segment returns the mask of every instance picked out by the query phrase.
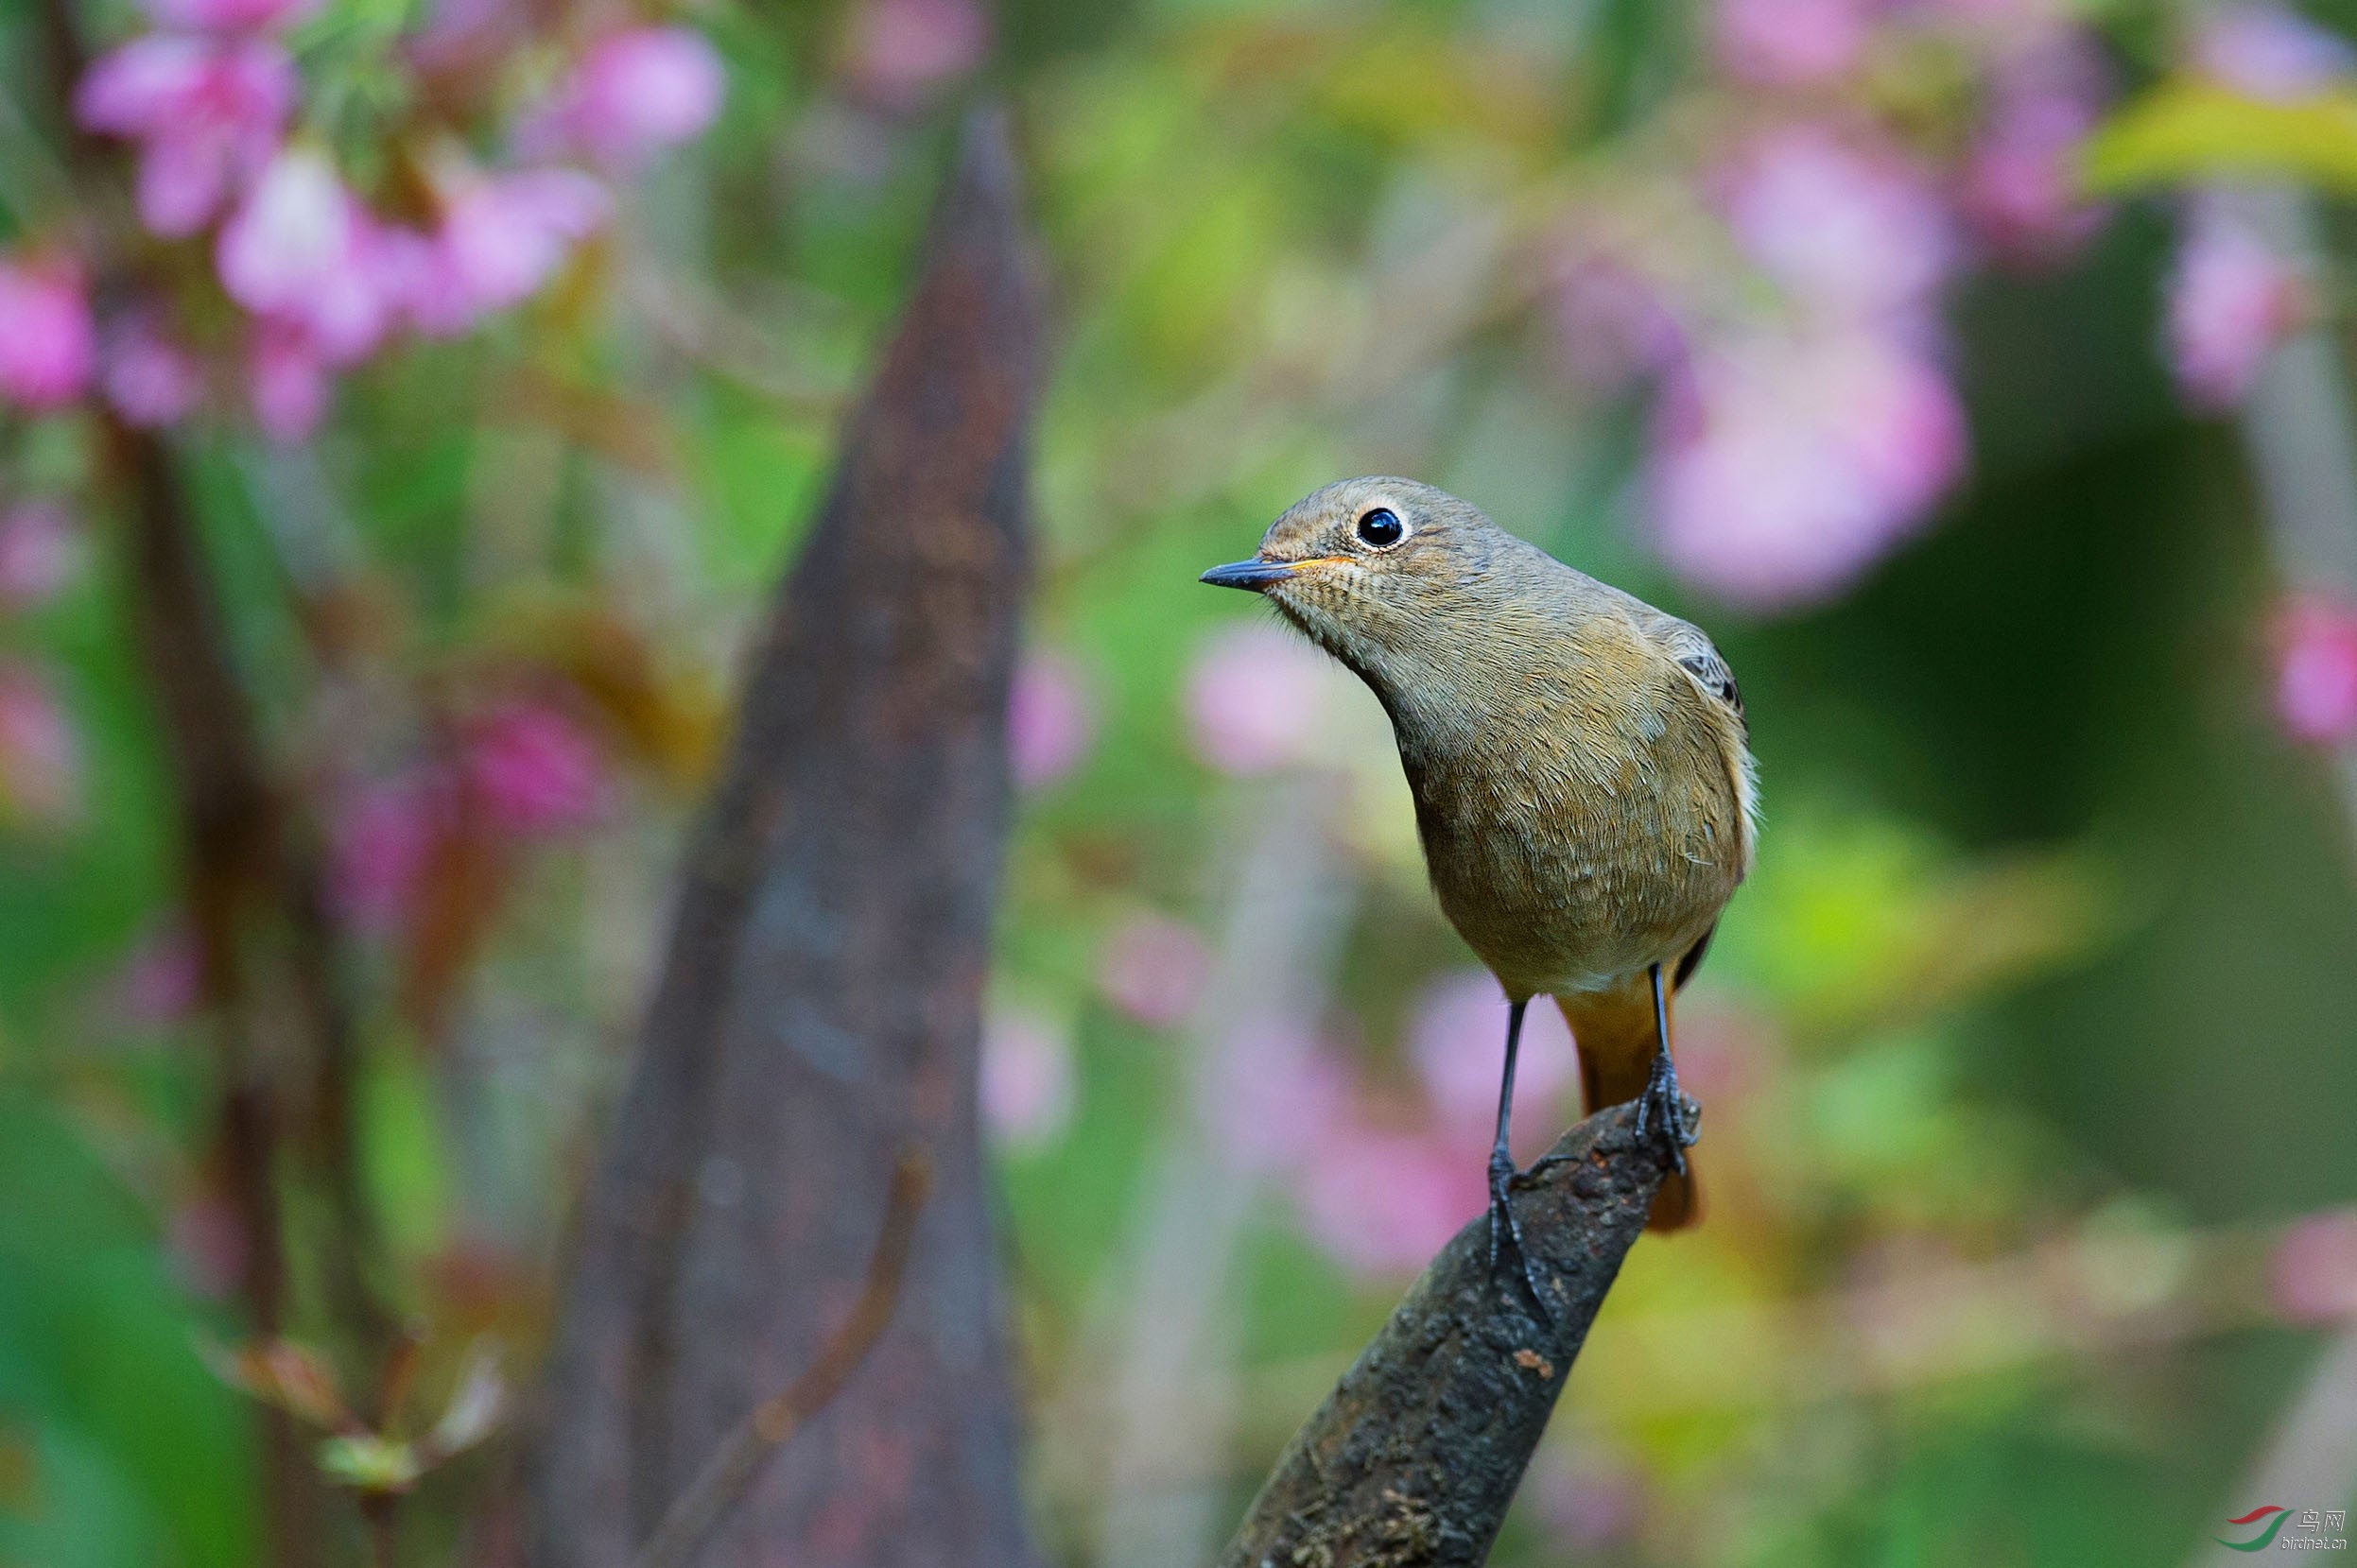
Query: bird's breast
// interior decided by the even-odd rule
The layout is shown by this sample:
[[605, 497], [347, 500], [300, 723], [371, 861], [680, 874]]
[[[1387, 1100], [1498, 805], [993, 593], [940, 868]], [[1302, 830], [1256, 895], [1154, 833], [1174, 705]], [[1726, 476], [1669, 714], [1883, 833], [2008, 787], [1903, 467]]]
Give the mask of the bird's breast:
[[1433, 885], [1445, 913], [1472, 948], [1512, 991], [1558, 994], [1604, 988], [1656, 962], [1671, 964], [1707, 932], [1743, 872], [1742, 820], [1724, 742], [1703, 718], [1639, 704], [1626, 709], [1476, 715], [1453, 736], [1425, 737], [1401, 730], [1402, 750]]

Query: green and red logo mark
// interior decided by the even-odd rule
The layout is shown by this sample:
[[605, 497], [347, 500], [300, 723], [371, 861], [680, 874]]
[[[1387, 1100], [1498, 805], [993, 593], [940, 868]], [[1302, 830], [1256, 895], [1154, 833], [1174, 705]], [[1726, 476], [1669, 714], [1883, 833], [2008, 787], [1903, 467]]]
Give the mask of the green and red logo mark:
[[2271, 1545], [2281, 1527], [2291, 1516], [2288, 1509], [2279, 1506], [2264, 1506], [2226, 1523], [2235, 1526], [2248, 1526], [2266, 1520], [2264, 1528], [2250, 1540], [2238, 1542], [2213, 1537], [2219, 1543], [2236, 1551], [2252, 1552], [2265, 1549]]

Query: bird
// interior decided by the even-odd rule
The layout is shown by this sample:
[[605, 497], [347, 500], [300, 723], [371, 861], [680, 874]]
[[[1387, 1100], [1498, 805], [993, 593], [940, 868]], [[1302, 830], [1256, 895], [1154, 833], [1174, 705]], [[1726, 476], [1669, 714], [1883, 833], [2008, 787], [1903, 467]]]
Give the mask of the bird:
[[1514, 1077], [1525, 1009], [1534, 997], [1552, 997], [1574, 1034], [1586, 1111], [1636, 1100], [1638, 1129], [1668, 1141], [1673, 1163], [1647, 1216], [1651, 1230], [1680, 1230], [1699, 1217], [1699, 1185], [1687, 1157], [1699, 1110], [1682, 1094], [1671, 1051], [1672, 998], [1703, 960], [1724, 909], [1753, 865], [1758, 791], [1742, 697], [1727, 663], [1702, 629], [1556, 560], [1454, 496], [1411, 479], [1367, 475], [1325, 486], [1287, 509], [1267, 530], [1254, 558], [1203, 572], [1203, 583], [1258, 593], [1287, 622], [1360, 678], [1390, 715], [1432, 885], [1443, 913], [1504, 990], [1509, 1006], [1495, 1139], [1488, 1168], [1491, 1266], [1508, 1252], [1537, 1297], [1510, 1194], [1534, 1173], [1516, 1171], [1508, 1146]]

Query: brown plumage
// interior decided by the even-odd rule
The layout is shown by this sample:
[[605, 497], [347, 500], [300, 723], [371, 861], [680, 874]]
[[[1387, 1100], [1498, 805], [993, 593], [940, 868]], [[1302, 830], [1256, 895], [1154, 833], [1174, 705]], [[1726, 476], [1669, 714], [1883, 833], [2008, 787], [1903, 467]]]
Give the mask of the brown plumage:
[[[1512, 1005], [1498, 1145], [1492, 1166], [1493, 1217], [1514, 1241], [1503, 1137], [1521, 1009], [1535, 995], [1554, 996], [1574, 1031], [1589, 1109], [1637, 1098], [1683, 1145], [1685, 1106], [1665, 1051], [1669, 995], [1690, 973], [1752, 856], [1754, 793], [1742, 698], [1724, 663], [1700, 629], [1557, 561], [1449, 494], [1405, 479], [1365, 476], [1326, 487], [1293, 506], [1266, 532], [1256, 560], [1205, 573], [1206, 582], [1260, 590], [1284, 617], [1365, 680], [1391, 715], [1434, 887], [1445, 914], [1501, 983]], [[1690, 1172], [1666, 1184], [1652, 1219], [1657, 1229], [1686, 1224], [1697, 1212]]]

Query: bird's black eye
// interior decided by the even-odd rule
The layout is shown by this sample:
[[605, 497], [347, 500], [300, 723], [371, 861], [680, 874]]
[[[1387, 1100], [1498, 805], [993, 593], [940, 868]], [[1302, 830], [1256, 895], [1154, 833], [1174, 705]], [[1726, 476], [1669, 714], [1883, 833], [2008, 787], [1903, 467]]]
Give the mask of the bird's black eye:
[[1398, 543], [1406, 535], [1406, 526], [1393, 510], [1387, 508], [1375, 508], [1360, 515], [1357, 521], [1355, 532], [1358, 540], [1371, 548], [1385, 549]]

